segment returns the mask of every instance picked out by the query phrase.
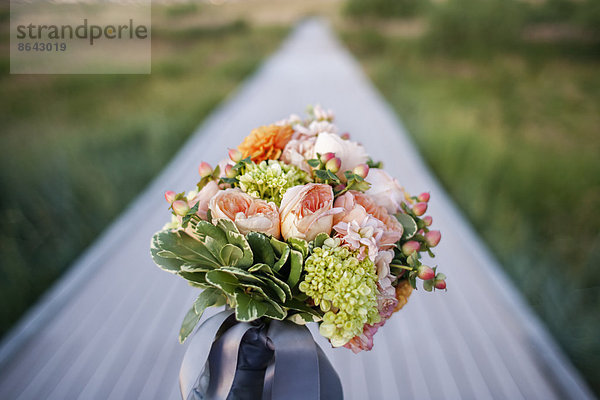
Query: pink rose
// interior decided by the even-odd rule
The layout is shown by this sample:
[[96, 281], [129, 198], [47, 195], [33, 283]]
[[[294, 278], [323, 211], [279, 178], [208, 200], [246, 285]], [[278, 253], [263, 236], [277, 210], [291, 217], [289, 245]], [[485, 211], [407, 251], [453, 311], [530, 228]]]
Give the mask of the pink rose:
[[207, 217], [207, 212], [210, 200], [215, 194], [221, 190], [215, 181], [210, 181], [188, 202], [191, 208], [198, 203], [198, 210], [197, 215], [205, 221]]
[[294, 139], [287, 143], [286, 147], [285, 147], [281, 156], [281, 160], [286, 163], [293, 165], [301, 169], [310, 174], [311, 170], [310, 166], [306, 162], [306, 160], [311, 159], [314, 151], [314, 144], [317, 138], [314, 137], [303, 140], [298, 140]]
[[349, 140], [345, 140], [336, 134], [324, 132], [318, 135], [314, 148], [314, 158], [316, 158], [316, 153], [323, 154], [330, 152], [334, 153], [336, 157], [340, 158], [341, 162], [341, 166], [336, 175], [343, 181], [347, 180], [343, 172], [347, 170], [351, 171], [360, 164], [366, 163], [368, 159], [368, 154], [363, 146], [355, 142]]
[[363, 333], [352, 338], [349, 342], [344, 345], [344, 347], [352, 350], [356, 354], [357, 354], [364, 350], [368, 351], [372, 349], [373, 345], [373, 337], [379, 328], [383, 324], [377, 323], [373, 325], [365, 325], [363, 329]]
[[349, 191], [335, 200], [335, 207], [339, 207], [344, 210], [334, 216], [334, 225], [343, 222], [362, 221], [369, 216], [373, 217], [381, 222], [384, 227], [384, 231], [382, 235], [377, 238], [377, 244], [380, 250], [386, 250], [392, 248], [398, 240], [402, 237], [403, 229], [402, 225], [397, 221], [395, 217], [391, 216], [384, 207], [377, 205], [373, 199], [366, 194], [355, 191]]
[[385, 322], [385, 321], [391, 317], [394, 312], [395, 308], [398, 304], [398, 301], [395, 295], [395, 287], [390, 286], [385, 291], [378, 283], [378, 289], [379, 293], [377, 297], [378, 306], [378, 310], [381, 318], [380, 325], [381, 327]]
[[281, 231], [283, 238], [287, 240], [290, 237], [303, 239], [307, 241], [313, 240], [319, 232], [330, 234], [333, 224], [333, 215], [341, 210], [333, 208], [334, 197], [331, 185], [308, 183], [310, 184], [295, 186], [287, 190], [283, 196], [280, 208], [281, 222]]
[[211, 215], [213, 219], [228, 219], [234, 222], [239, 231], [244, 235], [252, 231], [264, 233], [279, 238], [280, 232], [280, 216], [277, 207], [274, 203], [254, 198], [237, 188], [222, 190], [212, 197], [208, 207], [211, 211]]
[[404, 199], [404, 191], [396, 179], [393, 178], [382, 169], [372, 168], [365, 180], [370, 183], [371, 187], [367, 190], [366, 194], [370, 195], [373, 200], [379, 205], [384, 207], [390, 214], [395, 214], [401, 210], [401, 203]]
[[293, 127], [295, 131], [293, 138], [296, 139], [304, 139], [317, 136], [322, 133], [337, 133], [337, 127], [331, 123], [327, 121], [323, 120], [324, 121], [312, 121], [308, 126], [300, 125], [302, 124], [294, 125]]

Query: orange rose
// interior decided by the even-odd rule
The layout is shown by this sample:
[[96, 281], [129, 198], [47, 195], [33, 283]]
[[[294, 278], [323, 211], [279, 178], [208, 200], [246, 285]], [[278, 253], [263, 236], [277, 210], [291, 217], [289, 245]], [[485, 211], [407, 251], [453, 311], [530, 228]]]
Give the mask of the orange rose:
[[251, 131], [250, 135], [248, 135], [238, 147], [244, 158], [249, 157], [256, 163], [269, 159], [278, 160], [282, 152], [286, 145], [290, 140], [294, 132], [290, 125], [279, 126], [277, 125], [269, 125], [260, 127]]

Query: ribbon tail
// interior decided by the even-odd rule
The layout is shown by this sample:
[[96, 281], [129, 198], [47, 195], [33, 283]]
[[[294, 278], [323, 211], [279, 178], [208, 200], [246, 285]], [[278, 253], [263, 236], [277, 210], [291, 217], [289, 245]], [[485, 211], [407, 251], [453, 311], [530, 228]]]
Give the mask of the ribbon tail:
[[208, 319], [197, 328], [196, 332], [192, 338], [185, 353], [180, 370], [179, 377], [180, 388], [183, 399], [192, 400], [201, 398], [194, 388], [200, 386], [200, 381], [204, 374], [205, 366], [208, 359], [215, 336], [225, 321], [233, 314], [233, 310], [227, 310], [219, 313]]
[[340, 379], [337, 373], [331, 364], [329, 360], [319, 345], [315, 343], [317, 349], [319, 369], [320, 387], [320, 398], [324, 400], [343, 400], [343, 391]]
[[242, 339], [248, 330], [253, 326], [249, 324], [236, 324], [225, 332], [214, 344], [210, 352], [208, 365], [210, 373], [208, 389], [206, 395], [206, 399], [215, 400], [226, 400], [230, 392], [235, 376], [238, 363], [238, 355]]
[[265, 376], [263, 384], [263, 391], [262, 400], [272, 400], [272, 391], [275, 369], [275, 358], [272, 358], [265, 372]]
[[273, 320], [267, 333], [275, 348], [275, 362], [273, 370], [273, 374], [269, 375], [267, 370], [265, 381], [266, 389], [263, 396], [270, 395], [270, 399], [293, 400], [319, 400], [319, 364], [316, 344], [309, 330], [304, 326]]

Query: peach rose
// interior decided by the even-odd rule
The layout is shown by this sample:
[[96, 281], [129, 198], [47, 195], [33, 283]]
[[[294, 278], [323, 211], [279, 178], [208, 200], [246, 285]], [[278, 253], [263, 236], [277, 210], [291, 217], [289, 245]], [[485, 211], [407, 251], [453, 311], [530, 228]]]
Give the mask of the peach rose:
[[336, 225], [341, 222], [362, 221], [369, 215], [377, 219], [384, 225], [385, 231], [381, 237], [377, 241], [380, 250], [386, 250], [392, 248], [397, 241], [402, 237], [403, 229], [402, 225], [397, 221], [395, 217], [391, 216], [384, 207], [377, 205], [371, 197], [363, 193], [355, 191], [349, 191], [335, 200], [335, 207], [342, 208], [342, 212], [334, 216], [334, 224]]
[[252, 231], [264, 233], [279, 238], [280, 234], [280, 216], [277, 207], [274, 203], [254, 198], [240, 190], [239, 188], [222, 190], [212, 197], [208, 207], [211, 211], [211, 215], [213, 219], [228, 219], [234, 222], [240, 232], [244, 235]]
[[402, 210], [400, 205], [404, 198], [404, 191], [396, 179], [393, 178], [382, 169], [372, 168], [365, 180], [370, 183], [371, 187], [367, 190], [366, 194], [370, 195], [373, 200], [379, 205], [385, 207], [389, 214], [394, 214]]
[[281, 222], [281, 231], [283, 238], [287, 240], [290, 237], [303, 239], [307, 241], [313, 240], [321, 231], [330, 234], [333, 224], [333, 216], [342, 210], [333, 208], [334, 197], [333, 191], [330, 185], [310, 183], [305, 185], [294, 186], [286, 191], [283, 197], [280, 208]]

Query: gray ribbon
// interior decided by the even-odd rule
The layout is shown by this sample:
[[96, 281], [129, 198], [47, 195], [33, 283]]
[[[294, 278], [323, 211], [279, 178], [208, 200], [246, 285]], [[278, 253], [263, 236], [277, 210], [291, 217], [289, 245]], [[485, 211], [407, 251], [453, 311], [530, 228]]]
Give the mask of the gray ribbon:
[[202, 386], [201, 381], [204, 376], [205, 367], [215, 337], [225, 321], [234, 314], [232, 310], [225, 310], [213, 316], [200, 325], [191, 339], [183, 359], [179, 374], [180, 388], [183, 398], [188, 400], [197, 398], [194, 389]]
[[253, 325], [247, 324], [237, 324], [225, 332], [225, 333], [214, 345], [209, 357], [209, 366], [210, 374], [209, 383], [205, 398], [212, 400], [223, 400], [227, 399], [235, 377], [239, 350], [242, 339], [245, 334]]
[[263, 393], [263, 400], [317, 400], [321, 399], [328, 400], [334, 400], [343, 399], [343, 393], [341, 383], [337, 374], [321, 348], [314, 340], [311, 333], [306, 327], [288, 322], [272, 321], [269, 330], [268, 334], [273, 343], [275, 350], [275, 356], [266, 372]]
[[[272, 320], [267, 333], [270, 349], [274, 348], [274, 355], [265, 372], [262, 400], [334, 400], [343, 399], [342, 387], [338, 376], [322, 350], [315, 342], [309, 330], [304, 326], [300, 326], [290, 322]], [[180, 371], [180, 382], [181, 392], [184, 400], [225, 400], [233, 398], [230, 392], [235, 379], [240, 345], [248, 330], [256, 326], [246, 323], [236, 323], [230, 309], [211, 317], [198, 328], [186, 352]]]
[[316, 345], [309, 330], [305, 327], [290, 323], [283, 323], [279, 321], [271, 321], [268, 336], [272, 341], [275, 349], [274, 366], [273, 374], [265, 378], [265, 385], [268, 389], [264, 390], [263, 400], [274, 399], [298, 400], [309, 399], [319, 399], [319, 366]]

